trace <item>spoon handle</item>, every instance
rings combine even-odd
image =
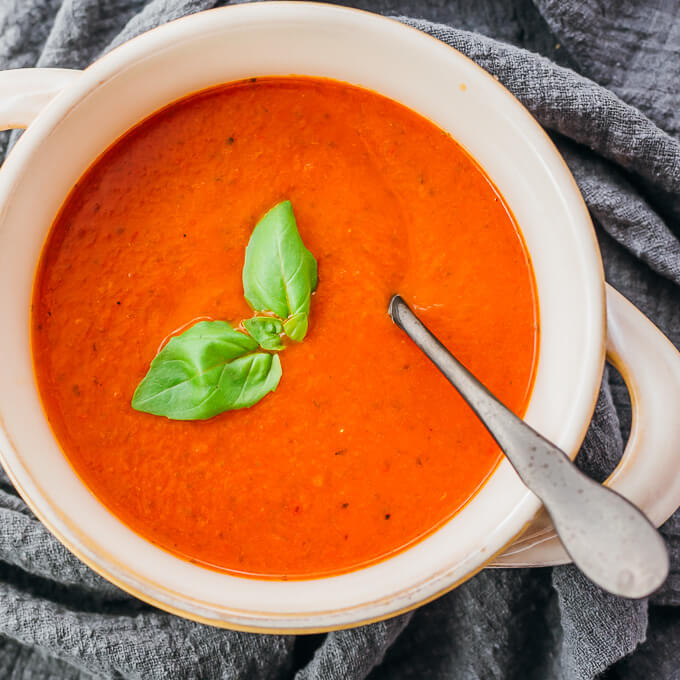
[[[393,320],[431,360],[457,390],[481,420],[524,482],[542,501],[568,554],[585,575],[602,588],[614,594],[630,598],[641,598],[649,595],[662,585],[668,574],[670,560],[662,537],[641,511],[619,494],[593,481],[573,465],[566,454],[526,424],[506,407],[460,363],[417,317],[400,296],[396,295],[390,300],[389,313]]]

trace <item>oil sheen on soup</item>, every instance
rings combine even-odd
[[[526,409],[535,370],[538,329],[534,276],[518,227],[500,195],[473,159],[445,132],[406,107],[369,91],[329,80],[272,77],[233,83],[190,96],[151,116],[114,143],[79,180],[54,223],[37,270],[32,317],[32,338],[36,377],[47,417],[64,452],[83,481],[112,512],[137,533],[170,552],[215,569],[265,578],[306,578],[356,569],[404,549],[445,523],[474,495],[499,462],[499,449],[452,387],[391,321],[386,309],[390,296],[398,291],[439,337],[493,391],[519,415]],[[287,198],[292,201],[302,239],[318,261],[319,278],[306,340],[287,349],[279,389],[252,407],[191,423],[133,411],[130,399],[164,338],[197,317],[238,321],[253,314],[244,299],[241,277],[245,247],[255,224],[270,207]]]

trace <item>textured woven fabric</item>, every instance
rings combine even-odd
[[[268,636],[223,631],[184,620],[149,607],[108,584],[73,557],[36,520],[0,472],[0,679],[144,678],[149,679],[219,678],[380,679],[593,678],[680,679],[680,514],[662,527],[672,554],[672,572],[665,586],[648,601],[626,601],[603,594],[572,567],[529,570],[485,570],[450,594],[410,614],[361,628],[312,637]],[[383,13],[423,18],[402,20],[460,49],[493,74],[519,98],[551,134],[573,172],[594,218],[609,281],[649,315],[678,347],[680,338],[680,1],[676,0],[475,0],[362,0],[350,3]],[[0,68],[43,66],[82,67],[119,43],[163,22],[216,4],[201,0],[0,0]],[[626,391],[617,373],[606,372],[593,421],[578,461],[595,478],[603,479],[619,458],[631,423]]]

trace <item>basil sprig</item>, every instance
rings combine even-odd
[[[132,405],[136,410],[177,420],[207,419],[225,411],[249,407],[255,404],[278,386],[282,373],[280,358],[276,353],[284,349],[283,335],[294,341],[301,341],[307,333],[311,298],[318,281],[316,260],[304,245],[300,236],[290,201],[284,201],[270,210],[255,226],[246,250],[243,280],[245,297],[253,309],[265,314],[241,321],[246,332],[238,331],[225,321],[202,321],[171,339],[152,361],[148,372],[138,386],[132,398]]]

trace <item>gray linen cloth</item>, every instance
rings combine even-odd
[[[648,601],[627,601],[608,596],[587,582],[573,567],[527,570],[485,570],[452,593],[412,613],[366,627],[318,636],[269,636],[229,632],[189,622],[149,607],[105,582],[64,549],[32,515],[4,475],[0,474],[0,679],[183,678],[341,678],[582,679],[596,677],[641,679],[680,678],[680,513],[662,527],[672,554],[672,572],[666,585]],[[650,316],[675,343],[680,346],[680,0],[475,0],[358,0],[361,7],[388,14],[416,16],[431,20],[401,19],[459,49],[500,79],[531,111],[552,136],[572,169],[596,223],[608,280]],[[43,66],[82,67],[117,44],[170,19],[215,6],[208,0],[0,0],[0,68]],[[578,459],[592,476],[603,479],[619,457],[630,426],[630,410],[621,378],[611,370],[606,373],[593,422]]]

